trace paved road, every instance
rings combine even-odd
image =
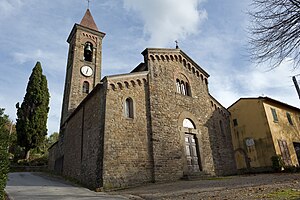
[[[118,195],[109,195],[105,193],[101,192],[97,193],[84,188],[78,186],[74,186],[60,179],[48,176],[42,173],[19,172],[17,173],[10,173],[8,183],[7,181],[6,191],[11,199],[12,200],[74,200],[78,200],[76,199],[85,200],[95,199],[104,200],[125,200],[129,198]]]

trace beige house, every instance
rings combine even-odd
[[[267,170],[272,166],[271,157],[275,155],[281,155],[285,165],[291,166],[295,166],[299,165],[300,157],[300,109],[268,97],[260,97],[256,98],[241,98],[228,108],[231,114],[231,124],[233,145],[235,153],[235,157],[238,169],[256,169]]]

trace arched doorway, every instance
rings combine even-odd
[[[192,173],[199,172],[202,170],[201,166],[201,162],[199,149],[199,145],[197,141],[196,135],[194,134],[192,130],[196,130],[196,127],[194,123],[191,119],[186,118],[186,119],[183,120],[183,127],[185,130],[185,149],[187,164],[188,169],[189,173]]]

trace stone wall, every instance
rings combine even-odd
[[[135,185],[152,181],[152,166],[153,164],[150,151],[151,146],[147,123],[147,110],[148,106],[147,89],[147,72],[140,73],[135,73],[124,75],[107,77],[106,83],[108,87],[106,98],[105,130],[104,139],[103,177],[103,187],[107,189],[111,188]],[[126,117],[125,112],[125,102],[127,98],[131,98],[133,101],[133,118]]]
[[[219,115],[215,115],[215,108],[211,106],[212,102],[212,98],[209,94],[207,85],[208,74],[195,63],[186,56],[181,50],[148,49],[143,53],[149,70],[150,100],[151,119],[152,123],[153,145],[155,180],[160,181],[178,179],[182,177],[186,167],[184,132],[181,131],[182,121],[185,118],[191,118],[196,126],[195,136],[198,141],[201,160],[203,171],[212,175],[218,175],[227,174],[227,170],[231,171],[235,169],[235,164],[232,162],[233,158],[232,145],[228,145],[231,143],[230,136],[228,113],[223,107],[222,110],[227,114]],[[191,96],[182,95],[176,92],[176,79],[184,79],[190,84]],[[220,130],[216,127],[221,118],[224,126],[224,136],[221,137]],[[225,136],[227,139],[225,143],[227,145],[223,145]],[[231,160],[226,164],[226,158]],[[184,112],[186,117],[181,116]],[[217,108],[221,109],[219,104]],[[224,153],[220,152],[224,149]]]
[[[48,150],[49,154],[48,159],[48,169],[57,173],[61,174],[63,170],[63,161],[64,157],[63,148],[63,141],[60,136],[58,141],[51,146]]]
[[[74,178],[90,188],[98,188],[102,186],[102,181],[101,177],[102,169],[101,161],[102,157],[103,139],[101,133],[103,133],[103,115],[104,101],[103,97],[105,90],[102,85],[99,84],[78,107],[66,122],[65,126],[66,126],[64,134],[65,146],[64,166],[63,173],[66,176]]]

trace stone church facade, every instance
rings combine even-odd
[[[148,48],[142,52],[143,61],[129,73],[107,76],[101,79],[102,40],[106,34],[99,31],[89,10],[87,10],[80,24],[75,24],[68,39],[69,49],[61,122],[60,139],[49,150],[49,168],[59,172],[68,177],[72,177],[90,188],[102,188],[106,189],[124,187],[153,182],[163,182],[177,180],[185,177],[207,175],[228,175],[236,173],[236,168],[231,140],[229,112],[215,99],[209,94],[208,83],[209,74],[205,71],[178,47],[174,49]]]

